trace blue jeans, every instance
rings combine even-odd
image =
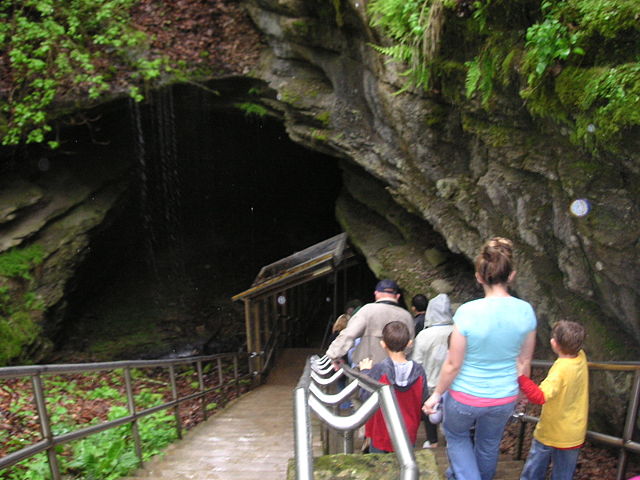
[[[500,406],[476,407],[463,404],[457,401],[447,393],[444,398],[444,416],[443,426],[447,442],[447,450],[451,467],[447,472],[448,478],[459,480],[491,480],[495,474],[501,440],[505,426],[515,407],[515,401]],[[475,437],[471,438],[470,430],[475,425]]]
[[[545,445],[533,438],[531,447],[521,475],[521,480],[544,480],[547,472],[547,468],[551,460],[552,463],[552,471],[551,480],[572,480],[580,450],[579,448],[571,449],[560,449]]]

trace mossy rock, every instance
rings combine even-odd
[[[440,250],[435,248],[431,248],[424,252],[424,256],[428,263],[434,267],[444,264],[448,258],[446,253]]]
[[[343,454],[335,454],[314,458],[314,480],[397,480],[400,476],[400,467],[395,454],[353,454],[349,455]],[[441,480],[442,477],[439,472],[433,452],[426,450],[418,450],[414,452],[419,471],[419,478],[423,480]],[[287,480],[295,480],[295,462],[292,458],[289,463],[287,475]]]

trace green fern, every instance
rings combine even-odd
[[[388,47],[385,47],[373,44],[370,44],[371,47],[383,55],[390,57],[393,60],[409,63],[415,54],[415,53],[412,47],[402,44],[393,45]]]

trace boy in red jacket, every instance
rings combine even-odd
[[[524,480],[541,480],[545,478],[548,465],[552,462],[552,480],[572,480],[580,448],[584,444],[588,417],[588,372],[586,355],[581,348],[585,337],[584,327],[576,322],[560,321],[552,329],[551,347],[558,356],[548,374],[539,387],[527,377],[522,374],[518,379],[521,389],[532,403],[543,405],[540,420],[536,427],[530,451],[520,478]]]
[[[415,445],[417,431],[421,421],[422,404],[428,397],[428,389],[426,376],[422,366],[406,358],[405,350],[412,342],[412,337],[407,326],[402,321],[392,321],[383,327],[381,345],[389,356],[372,367],[372,360],[367,358],[360,361],[360,370],[381,383],[393,385],[395,394],[411,443]],[[370,441],[370,453],[387,453],[393,451],[393,447],[382,412],[379,408],[365,425],[365,435]],[[363,389],[361,395],[363,401],[371,394]]]

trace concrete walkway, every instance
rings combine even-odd
[[[157,479],[187,480],[282,480],[286,478],[287,461],[294,456],[293,429],[293,390],[301,375],[306,358],[318,351],[306,349],[289,349],[281,351],[266,384],[255,389],[228,405],[225,409],[186,433],[183,439],[169,446],[162,458],[152,460],[141,470],[126,480]]]

